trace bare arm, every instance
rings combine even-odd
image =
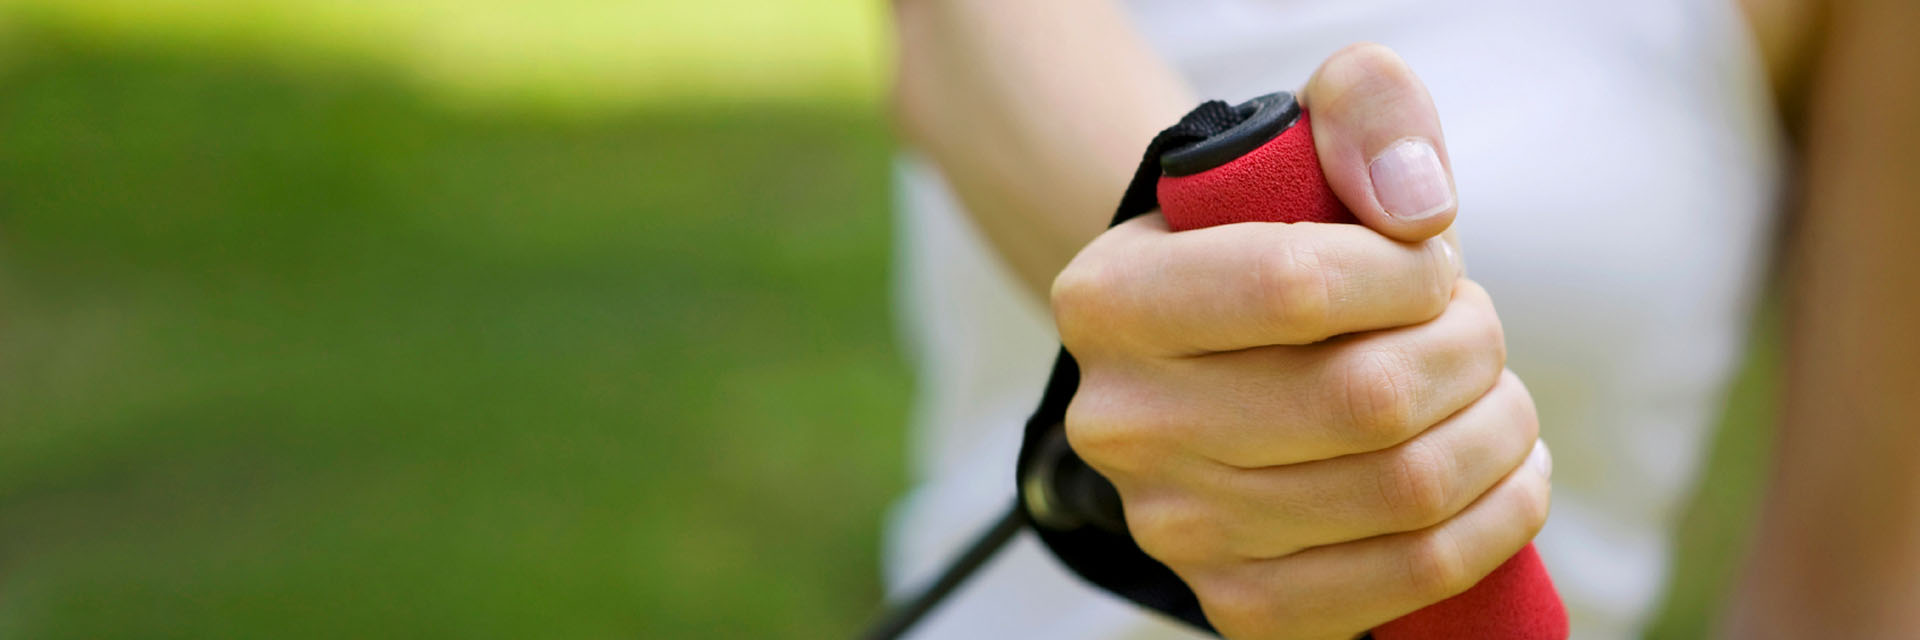
[[[894,99],[896,114],[906,140],[937,164],[988,239],[1037,297],[1046,291],[1055,274],[1103,228],[1148,140],[1192,106],[1193,98],[1178,76],[1143,43],[1119,8],[1109,0],[897,0],[896,15],[900,54]]]
[[[1909,637],[1920,625],[1920,39],[1920,5],[1907,0],[1834,2],[1810,80],[1804,131],[1804,204],[1793,234],[1789,261],[1789,367],[1780,442],[1756,546],[1730,610],[1728,638],[1859,638]]]

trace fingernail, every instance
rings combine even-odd
[[[1553,466],[1552,457],[1543,440],[1536,440],[1536,444],[1526,460],[1525,464],[1532,468],[1542,476],[1550,478]]]
[[[1420,138],[1408,138],[1395,143],[1372,160],[1369,169],[1376,197],[1388,214],[1403,220],[1415,220],[1432,216],[1450,208],[1454,201],[1454,195],[1445,170],[1431,144]]]

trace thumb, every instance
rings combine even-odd
[[[1365,225],[1386,236],[1405,242],[1419,242],[1442,232],[1454,221],[1457,205],[1451,170],[1436,110],[1425,87],[1398,55],[1379,44],[1363,43],[1345,47],[1326,60],[1309,81],[1300,98],[1311,114],[1315,146],[1323,171],[1333,192]]]

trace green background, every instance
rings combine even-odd
[[[912,385],[891,337],[888,297],[887,127],[877,105],[887,50],[880,2],[461,2],[0,1],[0,638],[627,637],[821,638],[850,636],[877,603],[879,526],[888,502],[905,488],[903,424]],[[1771,349],[1757,349],[1713,458],[1713,473],[1683,529],[1681,566],[1656,638],[1703,635],[1749,519],[1773,369]]]

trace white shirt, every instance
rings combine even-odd
[[[1553,513],[1537,544],[1573,619],[1576,639],[1636,636],[1665,585],[1671,527],[1694,482],[1758,294],[1774,229],[1781,137],[1753,43],[1735,6],[1723,1],[1502,2],[1138,0],[1130,3],[1138,27],[1203,96],[1236,102],[1275,90],[1296,90],[1327,55],[1353,41],[1379,41],[1398,51],[1427,84],[1439,108],[1459,192],[1458,226],[1470,275],[1490,290],[1507,332],[1511,368],[1527,383],[1538,405],[1543,437],[1555,452]],[[1012,500],[1012,468],[1024,419],[1037,403],[1057,343],[1045,308],[1017,285],[930,166],[908,155],[899,162],[898,297],[904,332],[920,376],[913,440],[918,488],[897,510],[888,554],[889,582],[898,594],[918,586]],[[924,623],[918,638],[1187,638],[1189,631],[1079,582],[1025,534]]]

